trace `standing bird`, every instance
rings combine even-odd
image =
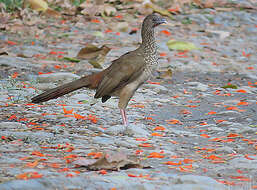
[[[96,93],[94,98],[102,98],[103,103],[107,101],[111,96],[115,96],[119,97],[119,101],[118,106],[120,110],[122,116],[123,124],[127,127],[128,122],[125,110],[127,106],[129,101],[134,94],[138,87],[148,80],[151,75],[153,70],[158,64],[157,48],[154,35],[154,28],[161,24],[166,23],[166,20],[157,15],[153,13],[147,16],[144,20],[142,26],[141,33],[142,39],[142,43],[136,50],[128,52],[112,62],[110,66],[100,72],[86,76],[74,81],[49,90],[39,95],[32,98],[32,103],[38,103],[47,101],[51,99],[54,99],[76,90],[85,87],[91,89],[96,89]]]

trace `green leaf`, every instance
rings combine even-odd
[[[87,104],[88,102],[88,100],[83,100],[79,101],[80,103]]]
[[[170,51],[171,50],[178,50],[182,51],[189,50],[187,51],[199,49],[201,48],[196,47],[193,43],[180,41],[173,40],[169,40],[167,43],[167,45]]]
[[[232,84],[230,84],[220,87],[225,89],[227,88],[236,89],[239,88],[237,86]]]
[[[80,60],[75,58],[65,57],[62,59],[72,62],[80,62]]]

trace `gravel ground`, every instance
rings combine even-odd
[[[257,113],[257,58],[256,54],[257,44],[256,12],[248,10],[224,12],[220,12],[210,9],[205,9],[198,13],[187,15],[176,15],[169,25],[156,29],[160,53],[165,53],[160,60],[160,71],[154,73],[153,78],[141,87],[130,102],[127,111],[130,124],[126,134],[121,134],[124,130],[117,105],[117,99],[113,98],[103,104],[98,100],[93,99],[94,91],[82,89],[60,98],[40,105],[29,104],[30,98],[48,88],[97,70],[91,68],[87,61],[73,64],[54,58],[55,54],[48,55],[50,51],[67,52],[67,57],[74,57],[85,41],[101,44],[112,44],[115,48],[107,55],[104,67],[108,66],[109,62],[124,53],[136,47],[141,34],[130,35],[126,32],[121,32],[120,35],[107,34],[103,37],[90,38],[91,32],[99,30],[105,31],[106,25],[91,24],[88,28],[71,25],[66,31],[69,35],[66,39],[59,40],[50,36],[48,43],[38,40],[33,46],[29,44],[31,36],[22,36],[23,44],[8,47],[8,55],[0,55],[0,143],[0,189],[131,189],[209,190],[228,190],[257,189],[257,146],[256,141]],[[91,157],[92,152],[109,152],[111,151],[135,157],[140,160],[140,165],[146,167],[126,168],[117,171],[105,170],[92,171],[84,167],[77,167],[73,160]],[[166,43],[170,38],[191,42],[202,49],[182,53],[175,51],[169,51]],[[0,40],[19,39],[18,35],[1,32]],[[163,77],[161,70],[172,69],[172,77]],[[185,18],[191,18],[192,24],[180,24]],[[61,28],[57,28],[53,32],[61,34]],[[169,31],[172,35],[163,34],[163,30]],[[74,117],[74,112],[85,118]],[[73,111],[69,115],[64,109]],[[19,73],[17,77],[12,76],[15,72]],[[46,73],[39,76],[38,72]],[[39,58],[47,55],[46,59]],[[49,25],[54,26],[53,21]],[[20,54],[24,56],[12,56]],[[60,64],[61,68],[55,66]]]

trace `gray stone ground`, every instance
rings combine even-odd
[[[166,52],[168,56],[160,57],[160,69],[171,68],[174,74],[171,79],[160,78],[161,73],[156,72],[151,80],[160,84],[147,83],[139,89],[128,107],[128,114],[130,134],[126,135],[119,134],[123,129],[116,99],[111,99],[105,104],[93,99],[94,91],[82,89],[58,99],[47,102],[41,106],[28,104],[30,98],[46,89],[94,71],[85,60],[73,66],[56,70],[53,66],[64,62],[57,59],[50,59],[48,54],[51,50],[67,52],[69,57],[75,56],[79,49],[83,47],[82,42],[88,40],[93,31],[106,29],[106,25],[97,26],[92,24],[87,27],[72,26],[66,32],[68,38],[53,44],[38,40],[34,46],[29,45],[30,36],[22,36],[29,42],[7,48],[9,52],[26,55],[26,58],[9,55],[0,56],[0,137],[0,189],[138,189],[202,190],[240,190],[257,189],[257,158],[256,154],[257,100],[257,58],[256,54],[257,44],[256,11],[248,10],[237,10],[226,12],[205,9],[196,14],[175,16],[175,21],[171,21],[169,25],[160,27],[157,31],[157,37],[161,52]],[[84,168],[75,168],[73,163],[67,163],[64,156],[75,155],[84,157],[91,152],[110,151],[122,151],[129,155],[134,155],[137,150],[143,151],[138,155],[142,163],[151,167],[147,169],[132,168],[118,171],[109,171],[104,175],[96,171],[89,171]],[[90,40],[99,44],[112,44],[115,48],[107,56],[105,67],[114,59],[137,46],[139,34],[131,35],[122,31],[120,36],[105,34],[104,38],[98,37]],[[166,43],[170,38],[192,42],[201,49],[186,53],[187,57],[177,56],[178,52],[168,50]],[[83,116],[93,115],[98,119],[97,123],[72,117],[66,117],[60,104],[66,104],[65,108]],[[41,179],[18,180],[16,176],[25,172],[36,172],[43,175]],[[2,31],[0,38],[3,42],[18,37]],[[151,152],[160,153],[164,158],[147,158]],[[188,25],[180,24],[184,18],[189,18],[194,22]],[[48,59],[30,58],[35,54],[47,55]],[[229,83],[236,85],[238,89],[220,88]],[[163,29],[171,32],[171,37],[161,33]],[[38,164],[30,168],[28,163],[38,160]],[[38,75],[38,72],[48,72],[53,70],[53,74]],[[153,131],[158,126],[165,127],[163,131]],[[171,161],[180,165],[165,165],[166,161]],[[9,76],[18,71],[18,77],[14,79]],[[140,147],[141,143],[149,143],[151,147]],[[35,150],[41,152],[43,156],[32,154]],[[132,173],[137,176],[141,174],[146,177],[130,177]],[[59,172],[64,168],[69,168],[69,171]],[[154,132],[163,136],[153,136]],[[144,137],[146,141],[137,140]],[[84,35],[84,39],[77,38]],[[62,30],[58,27],[55,31]]]

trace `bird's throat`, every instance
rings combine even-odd
[[[156,44],[155,39],[154,29],[152,28],[143,28],[141,34],[142,38],[142,42],[141,47],[143,49],[144,53],[151,54],[156,54],[157,48]]]

